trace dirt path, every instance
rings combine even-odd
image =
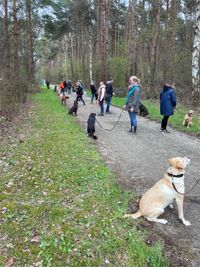
[[[185,175],[186,191],[190,189],[200,177],[199,169],[200,149],[200,140],[169,128],[170,134],[159,133],[160,124],[141,117],[139,117],[138,133],[135,135],[128,133],[129,125],[129,118],[127,112],[124,111],[116,128],[112,131],[104,131],[96,122],[96,132],[98,139],[96,142],[98,149],[112,171],[117,172],[119,181],[124,189],[135,192],[138,196],[143,193],[162,177],[168,167],[167,159],[177,156],[191,156],[191,163],[187,170]],[[200,196],[199,198],[200,183],[194,190],[185,197],[184,210],[185,218],[191,222],[190,228],[185,226],[178,220],[176,208],[172,211],[166,210],[163,217],[169,221],[167,225],[152,223],[147,224],[151,230],[155,231],[165,236],[170,242],[183,251],[187,251],[189,256],[186,256],[184,260],[184,266],[200,266],[200,215]],[[99,113],[99,109],[96,104],[90,104],[90,98],[84,97],[86,101],[86,107],[81,102],[79,105],[77,120],[85,130],[88,116],[91,112]],[[97,116],[97,119],[103,127],[110,129],[117,121],[121,111],[119,108],[111,107],[111,114],[107,114],[103,117]],[[67,105],[70,107],[75,97],[72,94]],[[130,203],[129,209],[132,209],[135,203]]]

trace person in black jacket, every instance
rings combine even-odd
[[[92,94],[91,100],[91,104],[93,104],[94,97],[97,101],[97,96],[98,98],[97,94],[97,90],[93,81],[92,81],[90,85],[91,91],[91,96]]]
[[[84,106],[85,104],[85,102],[82,97],[83,95],[83,88],[80,82],[78,82],[76,83],[77,89],[76,90],[77,96],[76,100],[79,101],[80,99],[83,103]]]
[[[112,88],[113,79],[112,81],[111,79],[107,81],[106,84],[106,100],[107,104],[106,109],[106,113],[109,114],[110,112],[110,107],[113,94],[113,86]]]

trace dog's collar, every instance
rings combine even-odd
[[[167,172],[167,175],[171,177],[180,178],[184,176],[184,174],[175,175]]]

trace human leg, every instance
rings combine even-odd
[[[166,129],[167,125],[169,117],[170,116],[164,116],[161,123],[161,131],[167,130]]]
[[[137,129],[137,115],[136,117],[137,113],[135,112],[130,112],[131,127],[131,131],[132,131],[132,127],[134,127],[134,133],[136,133]]]
[[[103,100],[99,102],[100,108],[100,113],[103,117],[104,113],[104,100]]]
[[[109,113],[110,111],[111,98],[113,98],[111,96],[107,96],[107,102],[106,113]]]

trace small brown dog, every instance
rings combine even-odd
[[[69,99],[69,97],[67,95],[63,94],[60,95],[61,99],[61,103],[64,105],[66,105],[67,99]]]
[[[185,116],[183,122],[183,126],[187,127],[188,129],[191,125],[192,127],[192,120],[194,111],[193,110],[189,110],[187,114]]]
[[[74,115],[73,114],[76,116],[77,116],[78,105],[78,101],[76,100],[75,100],[73,106],[69,109],[68,114]]]

